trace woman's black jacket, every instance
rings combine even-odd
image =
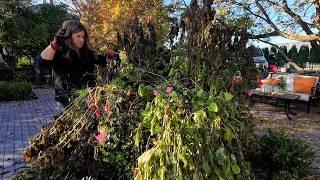
[[[90,82],[95,81],[94,70],[94,64],[105,66],[106,64],[106,56],[102,56],[100,55],[96,56],[93,52],[84,52],[80,51],[80,56],[75,54],[69,59],[63,54],[57,51],[51,63],[52,70],[53,74],[55,93],[55,99],[65,105],[69,103],[69,99],[71,96],[73,91],[79,89],[83,88],[89,85],[90,87]],[[40,54],[37,54],[36,61],[40,62],[47,61],[41,58]]]

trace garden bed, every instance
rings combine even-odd
[[[37,98],[33,92],[32,91],[32,87],[31,83],[27,82],[0,82],[0,93],[1,91],[0,98],[0,102],[3,101],[10,101],[29,100],[35,99]]]

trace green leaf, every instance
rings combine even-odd
[[[139,144],[141,140],[142,136],[142,125],[141,122],[136,130],[136,135],[134,136],[135,146],[138,147],[139,147]]]
[[[240,168],[237,164],[233,164],[232,167],[232,169],[233,173],[237,175],[238,174],[240,174],[241,169]]]
[[[200,90],[196,92],[196,96],[201,97],[204,95],[203,90],[201,88]]]
[[[216,103],[215,102],[211,102],[208,107],[208,110],[212,112],[218,112],[218,107]]]
[[[236,158],[234,154],[231,154],[231,158],[234,163],[236,160]]]
[[[225,148],[222,147],[218,148],[218,149],[215,153],[216,158],[218,159],[218,163],[221,165],[224,165],[224,161],[226,160],[226,156],[224,154],[224,149]]]
[[[227,127],[224,133],[224,140],[225,140],[229,143],[231,143],[232,137],[232,133],[230,129],[228,128]]]
[[[227,92],[224,92],[224,96],[226,100],[226,101],[230,101],[233,97],[233,95]]]
[[[142,97],[145,95],[145,90],[146,92],[145,86],[142,84],[140,84],[138,88],[138,94],[141,98]]]
[[[170,96],[173,97],[177,97],[177,93],[174,91],[170,93]]]
[[[183,94],[185,97],[188,93],[189,92],[185,90],[184,92],[183,90]]]

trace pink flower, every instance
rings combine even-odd
[[[260,79],[258,83],[258,88],[261,88],[263,84],[263,83]]]
[[[276,65],[270,65],[269,68],[271,71],[271,72],[276,73],[278,72],[278,69]]]
[[[160,94],[158,90],[153,90],[153,95],[155,96],[159,96]]]
[[[104,108],[105,111],[107,112],[112,110],[112,107],[111,106],[107,106],[107,104]]]
[[[166,92],[169,94],[173,92],[173,87],[172,86],[168,86],[166,89]]]
[[[249,95],[247,96],[252,96],[253,93],[253,89],[249,89],[247,93]]]
[[[101,132],[96,136],[95,137],[99,144],[103,144],[107,141],[107,137],[105,133]]]
[[[98,108],[95,110],[95,114],[98,116],[100,116],[101,113],[99,109]]]
[[[129,90],[126,95],[129,96],[131,96],[131,92]]]
[[[112,111],[108,111],[107,114],[110,115],[114,113]]]

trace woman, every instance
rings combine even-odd
[[[52,61],[52,67],[54,79],[55,95],[55,100],[61,103],[65,106],[69,104],[73,91],[87,86],[89,82],[94,80],[94,64],[102,65],[106,65],[107,58],[104,56],[97,56],[94,51],[89,48],[88,43],[88,34],[84,26],[80,22],[73,20],[68,20],[63,23],[61,27],[56,34],[53,41],[45,48],[37,58],[41,60]],[[110,52],[108,57],[114,58],[114,52]]]

